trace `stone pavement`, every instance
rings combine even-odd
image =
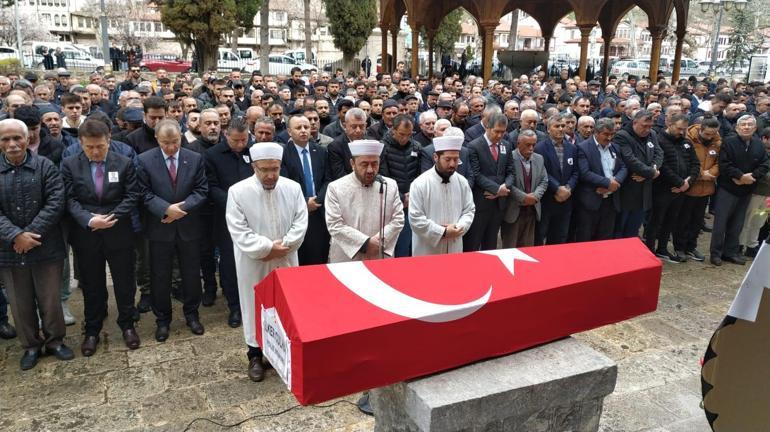
[[[196,417],[206,418],[224,424],[245,423],[227,430],[280,432],[296,431],[368,432],[374,429],[373,419],[360,414],[352,404],[358,395],[349,396],[334,406],[297,408],[279,416],[248,419],[253,416],[280,412],[297,404],[272,369],[263,383],[251,383],[244,372],[247,366],[241,329],[230,329],[226,323],[226,308],[220,296],[213,308],[200,308],[206,332],[203,336],[193,336],[181,320],[181,305],[174,301],[175,315],[170,339],[162,345],[153,340],[154,322],[151,314],[144,314],[138,326],[142,347],[134,352],[126,349],[114,320],[117,314],[112,304],[98,351],[91,359],[79,355],[82,314],[82,292],[74,290],[70,307],[80,322],[68,328],[67,344],[78,352],[76,358],[68,363],[45,356],[34,370],[23,372],[18,367],[21,351],[18,340],[0,341],[0,431],[182,431]],[[658,311],[626,322],[575,335],[581,340],[618,362],[618,380],[615,392],[607,398],[600,428],[601,432],[705,432],[709,430],[700,406],[699,363],[711,334],[723,317],[748,267],[725,264],[719,269],[703,263],[689,262],[685,264],[665,264]],[[226,429],[205,421],[196,421],[189,430],[218,431]],[[707,250],[705,235],[700,250]]]

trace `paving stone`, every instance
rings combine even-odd
[[[166,391],[168,387],[166,379],[163,373],[156,366],[152,367],[146,366],[144,367],[135,367],[122,371],[107,373],[104,377],[104,383],[107,389],[107,398],[109,402],[120,401],[127,401],[136,400],[139,394],[144,398],[152,397],[160,395]]]
[[[60,411],[66,411],[76,408],[81,409],[106,403],[105,392],[106,387],[100,377],[75,377],[77,378],[61,379],[56,385],[24,386],[15,387],[11,390],[2,389],[4,396],[0,399],[4,405],[2,409],[13,413],[14,418],[21,421],[51,414]]]
[[[140,349],[130,351],[127,353],[128,357],[129,366],[134,367],[157,364],[169,361],[183,359],[192,360],[194,356],[190,343],[186,341],[176,341],[144,347]]]

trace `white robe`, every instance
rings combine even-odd
[[[284,177],[279,177],[274,190],[265,190],[255,175],[235,184],[229,188],[226,210],[226,220],[233,244],[244,335],[247,345],[257,347],[256,335],[254,286],[258,283],[275,268],[298,266],[297,250],[303,241],[307,227],[308,217],[306,202],[299,184]],[[291,251],[287,256],[265,262],[261,260],[271,252],[273,241],[278,239],[282,239],[284,245],[289,247]]]
[[[474,217],[475,209],[472,192],[466,179],[462,176],[455,173],[449,179],[449,183],[444,183],[434,168],[430,168],[413,181],[410,187],[408,216],[412,231],[412,256],[418,256],[451,253],[459,253],[463,251],[463,236],[451,239],[444,238],[445,225],[453,224],[467,232],[470,227]]]
[[[363,186],[353,172],[329,184],[324,202],[327,225],[331,238],[329,257],[331,263],[361,260],[365,256],[359,251],[370,236],[379,238],[380,224],[380,192],[381,184],[377,182],[368,187]],[[386,255],[392,256],[398,236],[404,226],[404,213],[396,182],[392,179],[383,177],[386,183],[383,193],[385,208],[384,246]]]

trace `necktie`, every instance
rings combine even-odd
[[[175,162],[175,158],[172,156],[168,157],[169,163],[168,169],[170,178],[173,186],[176,186],[177,170]]]
[[[490,146],[490,150],[493,158],[496,162],[498,159],[498,150],[497,145],[493,144],[491,144]]]
[[[98,198],[101,199],[103,192],[104,175],[104,171],[103,162],[97,162],[94,177],[94,182],[95,192]]]
[[[307,149],[303,149],[302,153],[303,159],[303,174],[305,185],[305,192],[307,197],[315,196],[314,189],[314,184],[309,160],[308,151]]]

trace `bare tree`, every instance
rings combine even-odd
[[[311,0],[303,0],[304,6],[304,22],[305,52],[305,63],[310,62],[312,58],[312,34],[313,30],[311,25],[311,21],[310,17],[311,13],[310,9],[311,7]]]
[[[58,39],[37,22],[37,18],[31,14],[20,11],[19,12],[19,25],[22,44],[26,42],[35,40],[46,41],[51,41]],[[14,17],[13,10],[8,8],[0,8],[0,44],[10,46],[16,46],[17,38],[16,23]]]
[[[508,42],[508,50],[512,51],[517,49],[517,39],[519,16],[519,9],[515,9],[511,14],[511,22],[509,35]]]
[[[144,50],[152,49],[157,46],[157,38],[149,35],[150,29],[144,31],[134,28],[141,22],[148,21],[148,16],[157,12],[147,7],[144,1],[135,1],[105,0],[105,14],[109,22],[114,24],[109,30],[111,45],[130,47],[140,47]],[[101,9],[98,0],[90,2],[83,10],[88,14],[97,19],[101,14]],[[97,31],[97,37],[100,37],[100,31]]]
[[[269,0],[265,0],[261,6],[260,11],[260,69],[263,74],[269,74],[269,57],[270,53],[269,36]]]

